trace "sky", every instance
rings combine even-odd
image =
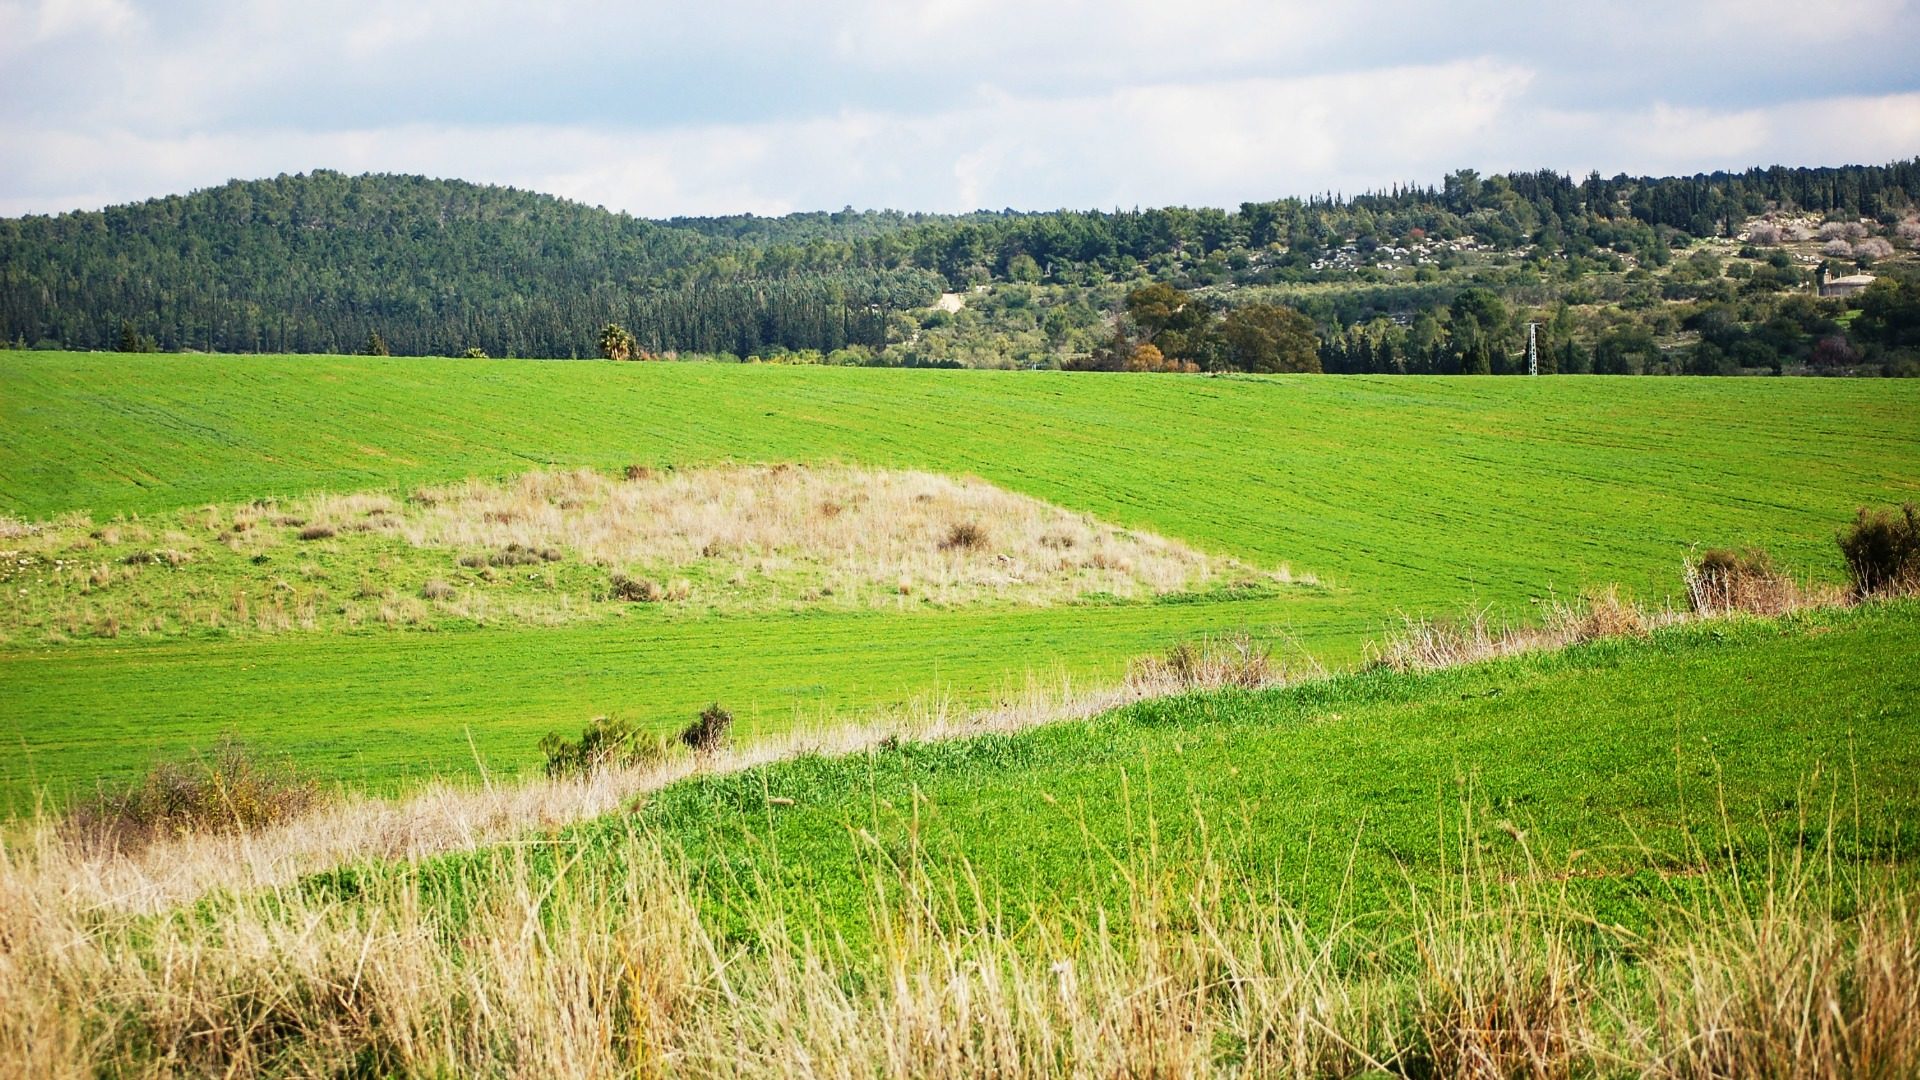
[[[1457,167],[1667,175],[1772,164],[1878,163],[1920,155],[1920,0],[1590,0],[1586,3],[1364,0],[1059,0],[715,0],[682,4],[469,0],[0,0],[0,216],[87,209],[312,168],[414,173],[535,189],[645,217],[861,207],[937,211],[1210,205],[1437,181]]]

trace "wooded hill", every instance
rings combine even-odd
[[[1243,204],[1240,208],[933,215],[880,211],[646,220],[512,188],[394,175],[347,176],[329,171],[245,182],[98,211],[0,220],[0,341],[91,350],[150,340],[157,348],[247,352],[359,352],[375,333],[397,354],[597,355],[596,335],[609,321],[629,326],[642,350],[737,353],[883,347],[919,337],[920,323],[901,314],[930,306],[939,292],[993,282],[1054,286],[1072,303],[1044,334],[1060,349],[1070,333],[1094,340],[1107,286],[1155,278],[1198,289],[1329,282],[1383,288],[1416,307],[1450,302],[1455,291],[1419,289],[1433,274],[1382,275],[1381,262],[1410,243],[1459,241],[1568,263],[1626,256],[1641,265],[1662,265],[1691,238],[1731,235],[1747,218],[1772,210],[1899,223],[1920,207],[1920,159],[1885,166],[1758,170],[1664,179],[1524,173],[1485,177],[1463,169],[1436,186]],[[1369,313],[1338,312],[1334,327]]]

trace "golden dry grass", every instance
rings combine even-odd
[[[472,480],[396,494],[361,492],[188,510],[167,517],[98,523],[81,513],[42,523],[0,519],[0,641],[193,632],[266,633],[363,626],[424,627],[446,622],[546,625],[610,616],[632,602],[703,612],[876,608],[985,603],[1052,605],[1093,597],[1134,599],[1234,585],[1270,586],[1295,580],[1286,567],[1265,571],[1151,533],[1125,529],[972,479],[856,467],[771,465],[633,471],[627,480],[583,470],[533,472],[505,482]]]
[[[1847,606],[1855,600],[1837,587],[1797,581],[1767,564],[1762,555],[1734,570],[1705,568],[1701,561],[1688,561],[1683,568],[1690,602],[1688,610],[1640,605],[1612,585],[1588,591],[1578,602],[1553,601],[1544,605],[1537,622],[1497,620],[1487,608],[1476,608],[1459,617],[1403,617],[1400,628],[1368,647],[1368,664],[1397,671],[1426,671],[1615,637],[1644,637],[1660,628],[1694,620],[1735,617],[1775,617],[1818,608]]]
[[[869,955],[801,937],[770,920],[757,923],[752,947],[722,935],[702,917],[693,886],[648,833],[632,830],[612,840],[626,875],[539,874],[526,844],[496,848],[480,868],[471,914],[451,912],[410,872],[371,879],[348,901],[309,891],[214,895],[197,907],[128,921],[31,887],[11,859],[0,870],[0,1074],[24,1076],[143,1075],[774,1076],[869,1077],[1356,1076],[1373,1071],[1453,1077],[1629,1075],[1657,1078],[1910,1076],[1920,1065],[1920,917],[1908,896],[1834,869],[1823,851],[1748,869],[1753,882],[1683,902],[1651,937],[1595,924],[1542,868],[1513,879],[1458,851],[1459,872],[1432,891],[1410,891],[1386,933],[1350,913],[1316,925],[1285,906],[1252,902],[1210,856],[1174,870],[1149,846],[1122,868],[1138,884],[1125,909],[1023,919],[936,884],[924,852],[876,859],[870,905],[880,932]],[[564,865],[588,854],[561,840],[550,853]]]
[[[506,485],[475,481],[417,491],[407,504],[361,496],[312,499],[304,509],[315,522],[351,522],[372,515],[416,546],[478,551],[554,549],[593,564],[663,579],[695,576],[743,586],[756,580],[782,582],[782,597],[837,598],[844,605],[894,604],[903,593],[954,604],[993,596],[1045,604],[1098,592],[1127,597],[1204,588],[1250,569],[1153,534],[1124,530],[979,481],[908,471],[775,465],[660,471],[620,482],[589,470],[532,473]],[[725,605],[725,587],[700,583],[690,599]]]

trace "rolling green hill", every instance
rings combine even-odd
[[[610,711],[665,728],[718,697],[763,729],[942,688],[962,701],[986,699],[1032,672],[1114,677],[1129,656],[1199,633],[1245,627],[1285,635],[1328,663],[1345,663],[1401,613],[1454,612],[1472,603],[1524,618],[1533,601],[1616,581],[1645,600],[1674,596],[1689,546],[1761,544],[1796,571],[1835,581],[1842,570],[1831,537],[1858,504],[1910,500],[1920,488],[1920,389],[1909,383],[1826,380],[1137,378],[1038,373],[301,357],[150,357],[0,353],[0,509],[26,519],[87,510],[98,520],[313,491],[405,490],[416,484],[568,464],[606,469],[735,461],[837,461],[966,475],[1221,554],[1317,575],[1325,587],[1241,603],[833,613],[682,620],[645,615],[605,625],[434,633],[400,630],[211,641],[76,640],[56,647],[0,648],[1,734],[14,746],[0,779],[16,806],[34,784],[64,789],[138,768],[154,750],[183,751],[230,729],[266,746],[311,753],[324,772],[379,786],[471,761],[471,744],[495,767],[526,765],[538,735]]]

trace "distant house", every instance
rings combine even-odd
[[[1818,295],[1822,297],[1848,297],[1858,294],[1874,283],[1876,276],[1871,274],[1857,274],[1835,278],[1827,278],[1823,271],[1818,288]]]

